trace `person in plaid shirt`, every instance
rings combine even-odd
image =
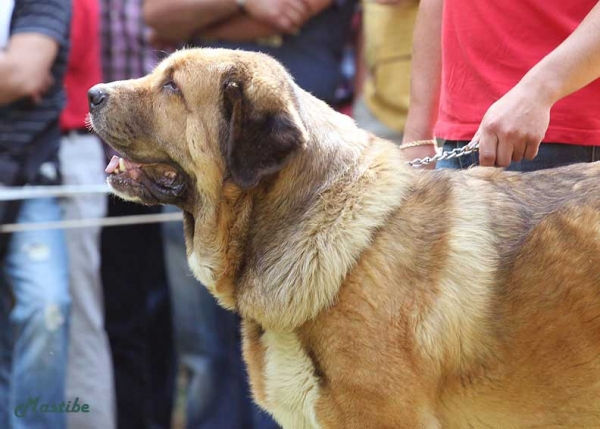
[[[105,303],[105,324],[112,350],[117,406],[117,427],[127,429],[170,428],[176,366],[173,346],[169,290],[164,267],[163,246],[160,223],[106,228],[102,231],[102,274]],[[142,0],[101,0],[101,51],[103,80],[107,82],[140,77],[148,73],[158,63],[155,53],[148,43],[149,28],[145,27],[142,15]],[[108,197],[108,217],[159,213],[160,207],[148,207]]]

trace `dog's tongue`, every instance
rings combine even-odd
[[[105,172],[109,174],[113,173],[117,168],[119,165],[120,157],[116,156],[113,155],[109,163],[105,169]]]
[[[139,164],[117,156],[113,156],[104,171],[109,174],[116,173],[130,172],[134,170],[140,169],[144,164]]]

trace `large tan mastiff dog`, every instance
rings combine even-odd
[[[117,196],[146,204],[175,204],[183,209],[189,266],[222,304],[243,317],[244,352],[254,397],[285,428],[393,429],[406,428],[600,428],[600,162],[528,174],[512,174],[488,167],[464,171],[422,171],[408,167],[396,146],[358,129],[350,118],[340,115],[298,87],[281,65],[266,55],[224,50],[186,50],[174,53],[145,78],[100,85],[90,90],[91,123],[96,132],[125,157],[111,161],[109,182]]]

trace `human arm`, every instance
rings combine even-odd
[[[288,19],[283,15],[275,13],[273,17],[273,22],[281,18],[281,21],[277,24],[267,22],[266,18],[253,16],[249,10],[247,14],[240,14],[206,29],[200,30],[197,34],[201,36],[211,37],[232,42],[243,42],[255,40],[285,33],[292,34],[296,32],[305,24],[308,19],[317,14],[332,4],[334,0],[302,0],[298,3],[305,3],[307,7],[306,13],[302,11],[295,21]],[[285,2],[277,0],[280,4],[285,6]],[[248,5],[253,3],[249,0]]]
[[[441,79],[441,29],[443,0],[422,0],[419,6],[413,38],[411,77],[410,105],[404,132],[403,143],[434,139],[433,131],[437,118],[439,103]],[[421,158],[436,155],[434,144],[408,148],[404,151],[407,158]]]
[[[280,32],[289,33],[297,32],[309,19],[331,5],[335,0],[246,0],[245,9],[249,17],[272,27]]]
[[[52,68],[60,46],[68,44],[68,37],[70,25],[71,5],[71,0],[20,0],[15,3],[11,21],[11,32],[6,49],[0,52],[0,104],[7,104],[24,97],[31,97],[38,102],[43,94],[53,82],[51,74]]]
[[[243,43],[273,36],[279,35],[283,32],[268,24],[256,20],[246,15],[239,15],[220,23],[197,32],[197,36],[212,38],[225,41]]]
[[[377,3],[387,5],[398,5],[403,6],[408,4],[412,4],[415,0],[374,0],[376,4]]]
[[[181,42],[189,39],[194,35],[213,37],[225,40],[242,42],[284,33],[295,33],[311,17],[320,12],[331,4],[334,0],[247,0],[244,7],[244,14],[235,0],[144,0],[144,17],[148,25],[155,31],[157,39],[168,42]]]
[[[39,102],[42,96],[52,83],[51,69],[57,54],[59,46],[55,40],[43,34],[31,33],[21,33],[13,36],[9,39],[9,43],[5,51],[0,52],[0,105],[8,104],[22,98],[31,97],[35,102]]]
[[[156,33],[161,40],[172,42],[179,42],[188,40],[195,32],[237,15],[240,13],[236,0],[144,0],[143,7],[143,15],[146,22]]]
[[[597,3],[573,33],[562,43],[527,72],[520,82],[491,106],[483,117],[481,124],[471,143],[479,142],[480,164],[486,166],[508,166],[511,161],[518,161],[523,158],[532,159],[537,155],[539,146],[548,128],[551,108],[557,101],[585,86],[600,76],[600,3]]]

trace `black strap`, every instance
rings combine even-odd
[[[39,133],[29,146],[21,164],[18,173],[12,186],[22,186],[33,183],[38,175],[39,168],[42,164],[50,159],[60,143],[60,136],[58,122],[53,122],[45,128],[43,132]],[[13,224],[17,219],[21,208],[22,202],[21,200],[3,202],[4,208],[0,217],[0,225]],[[12,233],[0,233],[0,261],[4,261],[9,245]]]

